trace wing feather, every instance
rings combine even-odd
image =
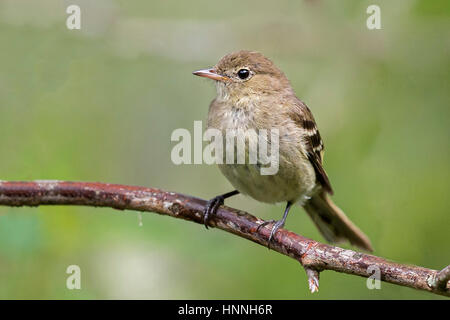
[[[333,195],[333,191],[327,175],[322,165],[324,145],[315,121],[313,116],[309,108],[304,103],[299,100],[299,104],[300,109],[290,115],[297,125],[304,129],[305,133],[304,137],[306,144],[306,154],[315,171],[317,180],[326,192]]]

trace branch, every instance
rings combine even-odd
[[[66,205],[79,205],[99,207],[109,207],[122,210],[129,210],[153,212],[202,224],[206,201],[201,199],[176,193],[163,191],[158,189],[98,183],[67,182],[59,181],[9,182],[0,180],[0,205],[13,206]],[[410,265],[395,263],[375,256],[320,243],[296,234],[285,229],[280,229],[275,236],[271,248],[280,253],[293,258],[301,263],[307,273],[310,290],[313,292],[318,290],[319,280],[319,273],[324,270],[333,270],[338,272],[367,277],[372,275],[373,270],[379,270],[382,281],[426,291],[445,296],[450,296],[449,280],[450,274],[450,265],[441,271]],[[270,226],[264,227],[257,232],[257,228],[263,221],[243,211],[227,207],[221,206],[211,218],[209,225],[266,246],[270,233]]]

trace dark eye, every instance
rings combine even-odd
[[[238,72],[238,76],[239,78],[244,80],[244,79],[248,78],[250,74],[249,70],[245,69],[240,69]]]

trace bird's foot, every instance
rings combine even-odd
[[[219,206],[223,205],[224,203],[225,198],[222,194],[213,198],[207,202],[206,207],[204,213],[204,218],[203,218],[206,229],[208,229],[208,222],[209,216],[215,214]]]
[[[224,200],[240,193],[237,189],[233,191],[229,192],[215,197],[207,202],[204,212],[204,216],[203,218],[206,229],[208,229],[208,219],[210,215],[215,214],[220,205],[224,205]]]
[[[270,219],[272,220],[267,220],[257,226],[259,227],[256,228],[256,232],[260,232],[258,231],[263,227],[264,227],[269,224],[273,224],[277,222],[277,220]]]
[[[280,219],[282,220],[269,220],[265,221],[257,227],[256,232],[259,232],[259,229],[269,224],[274,224],[271,231],[269,238],[267,247],[270,250],[272,240],[275,234],[278,230],[279,229],[283,227],[285,223],[285,219]]]

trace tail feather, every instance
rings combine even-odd
[[[306,211],[327,241],[334,243],[338,243],[348,241],[352,244],[364,250],[371,252],[374,250],[373,249],[369,239],[357,226],[352,223],[342,210],[335,205],[326,193],[322,192],[311,198],[304,206]]]

